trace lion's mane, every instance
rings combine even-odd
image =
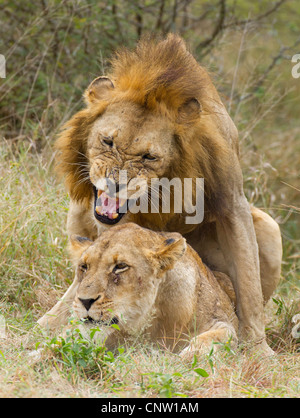
[[[88,204],[92,196],[92,186],[88,174],[87,141],[91,129],[94,123],[110,103],[133,102],[144,108],[169,118],[174,123],[174,139],[181,155],[180,161],[174,162],[168,174],[168,178],[205,178],[205,209],[219,216],[227,209],[224,193],[224,186],[230,173],[230,147],[215,119],[216,107],[221,101],[206,70],[197,63],[181,38],[175,35],[169,35],[166,39],[158,41],[150,38],[143,38],[134,50],[123,48],[117,51],[111,62],[110,78],[114,86],[109,96],[102,100],[92,100],[91,92],[88,88],[85,93],[86,108],[75,114],[65,125],[56,142],[56,147],[59,151],[57,160],[59,172],[65,176],[67,188],[72,199]],[[186,102],[195,98],[201,104],[200,117],[195,118],[189,117],[178,122],[179,111]]]

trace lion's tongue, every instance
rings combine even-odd
[[[117,216],[117,211],[119,208],[119,198],[115,199],[110,197],[104,192],[99,196],[97,203],[96,210],[98,214],[104,215],[110,218],[111,219],[115,219],[118,215]]]

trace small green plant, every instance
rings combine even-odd
[[[192,378],[192,386],[196,384],[201,378],[207,378],[209,375],[209,373],[198,365],[198,357],[194,355],[192,363],[190,367],[186,368],[180,372],[168,373],[153,371],[154,372],[143,373],[141,376],[142,380],[141,385],[142,393],[146,393],[147,391],[152,390],[156,393],[161,397],[167,398],[180,397],[186,397],[188,396],[177,389],[179,385],[186,381],[190,381]]]
[[[141,375],[142,380],[141,385],[142,392],[144,393],[151,389],[155,391],[160,397],[165,398],[182,397],[186,397],[187,395],[176,391],[175,387],[176,383],[176,378],[182,378],[182,373],[171,373],[173,374],[158,372],[148,372],[150,373],[145,373]]]
[[[295,324],[293,319],[299,312],[299,300],[293,300],[287,303],[280,297],[276,298],[272,298],[272,301],[277,305],[276,317],[273,321],[266,329],[266,333],[270,344],[272,348],[276,351],[288,350],[291,352],[300,352],[300,338],[294,338],[292,331]]]
[[[66,331],[66,335],[57,337],[57,336],[47,340],[45,344],[55,355],[55,362],[60,363],[65,371],[70,372],[75,372],[83,373],[86,375],[93,375],[99,372],[103,373],[115,359],[114,354],[105,347],[105,340],[101,343],[94,343],[93,338],[96,332],[101,332],[100,328],[96,327],[90,329],[87,338],[83,335],[79,328],[72,328]]]
[[[232,337],[230,336],[226,342],[212,342],[209,352],[205,356],[208,363],[213,374],[215,370],[214,357],[217,352],[219,353],[222,352],[225,358],[230,355],[236,355],[236,352],[233,350],[232,345]],[[209,375],[207,371],[201,368],[196,367],[198,362],[198,358],[195,354],[191,368],[191,369],[200,376],[204,377],[208,377]]]
[[[273,301],[278,307],[277,311],[275,315],[280,316],[282,312],[285,308],[286,311],[286,306],[283,300],[284,299],[278,298],[279,299],[273,298],[272,299]]]
[[[190,371],[191,370],[193,371],[198,375],[199,379],[201,377],[208,377],[209,375],[209,373],[205,370],[201,368],[195,366],[199,365],[198,364],[198,358],[195,354],[193,360]]]

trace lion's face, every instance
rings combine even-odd
[[[72,245],[80,257],[77,268],[77,276],[80,282],[73,306],[74,312],[78,319],[84,320],[87,326],[97,324],[104,326],[118,323],[121,329],[128,331],[138,330],[152,312],[160,281],[166,271],[172,268],[177,260],[184,254],[186,246],[185,241],[179,234],[159,234],[131,223],[117,226],[104,232],[94,243],[80,237],[72,237]]]
[[[167,210],[161,210],[163,199],[159,190],[159,202],[152,206],[152,189],[153,179],[180,180],[179,194],[185,179],[204,178],[206,214],[219,215],[227,211],[224,183],[230,192],[229,181],[232,167],[228,145],[222,135],[229,135],[229,126],[219,126],[219,117],[229,118],[206,71],[199,66],[180,38],[171,35],[161,42],[141,41],[133,51],[124,50],[117,53],[112,63],[110,77],[100,76],[91,83],[84,94],[87,107],[76,113],[65,125],[56,143],[59,172],[65,176],[66,184],[72,201],[81,204],[88,212],[94,202],[89,221],[95,221],[100,234],[104,224],[110,225],[132,221],[159,230],[179,230],[184,234],[194,227],[185,223],[186,214],[192,212],[183,207],[181,212],[173,207]],[[132,206],[136,208],[151,196],[151,209],[133,211]],[[184,202],[195,201],[196,193],[194,188]]]
[[[146,189],[150,184],[151,179],[164,177],[177,157],[176,149],[173,143],[174,129],[168,119],[146,111],[136,104],[120,102],[110,105],[94,124],[91,130],[87,143],[90,179],[93,185],[95,202],[94,207],[94,214],[97,220],[106,224],[113,224],[118,223],[128,210],[128,199],[136,199],[142,195],[147,193]],[[125,174],[125,178],[119,175],[121,170]],[[113,188],[109,189],[111,184]]]

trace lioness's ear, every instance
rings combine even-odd
[[[98,101],[102,100],[106,98],[108,93],[114,88],[114,84],[113,83],[109,78],[104,76],[101,76],[94,79],[85,92],[84,96],[87,103],[94,103]]]
[[[77,262],[81,256],[84,251],[94,242],[88,238],[73,234],[70,238],[69,247],[69,251],[74,261]]]
[[[175,263],[182,257],[186,250],[187,245],[186,241],[183,237],[178,234],[175,234],[180,237],[166,239],[158,250],[154,252],[152,252],[152,256],[159,266],[160,272],[164,272],[173,268]]]
[[[178,115],[177,122],[181,124],[188,123],[198,119],[202,110],[202,108],[199,102],[196,98],[192,98],[192,99],[187,100],[184,104],[179,107],[178,111]]]

